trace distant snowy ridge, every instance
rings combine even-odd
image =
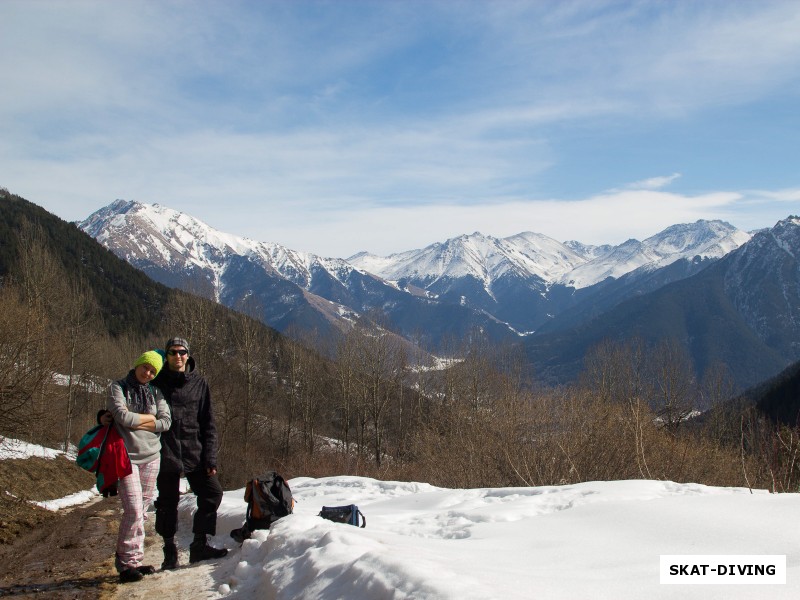
[[[588,287],[609,277],[616,278],[642,267],[659,268],[683,258],[720,258],[748,241],[752,236],[724,222],[700,220],[695,223],[675,225],[643,241],[629,240],[617,246],[593,246],[574,241],[562,243],[540,233],[524,232],[505,238],[496,238],[477,232],[418,249],[382,257],[363,252],[344,260],[295,251],[275,243],[253,240],[218,231],[196,218],[163,206],[132,201],[118,200],[81,222],[81,228],[106,246],[112,236],[115,244],[120,245],[120,232],[124,232],[129,241],[124,249],[124,257],[133,264],[146,261],[155,263],[180,265],[190,263],[215,273],[218,281],[221,262],[234,255],[253,258],[304,289],[309,289],[313,269],[321,269],[342,283],[354,269],[375,275],[390,282],[403,280],[426,287],[442,278],[455,279],[470,276],[482,282],[488,290],[499,279],[510,274],[523,278],[536,278],[549,285],[557,283],[578,288]]]
[[[695,223],[675,225],[643,241],[629,240],[618,246],[593,246],[574,241],[562,243],[539,233],[526,232],[500,239],[476,232],[431,245],[425,248],[381,257],[364,252],[350,257],[348,263],[392,281],[404,280],[428,285],[442,278],[455,279],[470,275],[489,287],[504,274],[515,273],[522,277],[536,277],[548,284],[558,283],[577,288],[588,287],[609,277],[617,278],[642,267],[654,269],[666,266],[680,259],[705,258],[720,258],[748,241],[752,236],[724,222],[699,220]]]
[[[652,270],[667,266],[680,259],[693,259],[697,257],[705,259],[719,259],[748,242],[752,235],[719,220],[712,221],[700,220],[692,224],[682,224],[674,225],[643,241],[629,240],[618,246],[609,248],[608,252],[597,257],[578,267],[565,277],[561,278],[560,282],[578,288],[586,287],[603,280],[608,277],[618,278],[625,274],[641,268]]]
[[[552,281],[585,262],[586,258],[564,245],[544,235],[528,232],[502,239],[498,239],[476,232],[471,235],[464,235],[421,249],[383,257],[362,253],[347,259],[351,264],[389,280],[397,281],[403,279],[430,283],[441,278],[457,279],[466,276],[472,276],[490,286],[492,282],[512,271],[523,277],[537,277],[545,281]]]
[[[118,200],[91,215],[78,225],[107,248],[160,283],[214,299],[230,308],[258,311],[260,320],[280,331],[317,331],[322,337],[347,331],[364,315],[382,314],[395,332],[414,345],[420,333],[426,336],[425,342],[431,349],[451,337],[460,338],[469,330],[480,330],[495,342],[533,335],[576,305],[596,301],[606,309],[625,299],[699,271],[749,241],[751,236],[719,220],[673,226],[643,241],[631,240],[619,245],[592,246],[576,241],[562,243],[540,233],[524,232],[500,239],[477,232],[386,257],[362,253],[345,260],[292,250],[280,245],[219,232],[197,218],[160,205]],[[688,263],[686,268],[670,268],[682,258]],[[576,312],[581,319],[594,313],[585,310]]]

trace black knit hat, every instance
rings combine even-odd
[[[183,346],[187,351],[191,351],[188,342],[183,338],[177,337],[173,337],[168,340],[165,347],[165,350],[169,350],[173,346]]]

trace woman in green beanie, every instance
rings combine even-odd
[[[122,582],[138,581],[145,575],[155,572],[154,566],[142,565],[145,532],[144,527],[145,514],[154,496],[157,478],[160,468],[161,432],[168,430],[171,424],[170,410],[161,391],[150,383],[163,366],[163,355],[158,351],[149,351],[142,354],[135,362],[133,368],[126,377],[111,384],[107,407],[113,419],[114,426],[122,437],[132,465],[132,473],[118,482],[118,493],[122,503],[123,512],[118,535],[115,564]]]

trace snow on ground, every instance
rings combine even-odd
[[[0,436],[0,460],[7,459],[22,459],[30,457],[38,457],[51,459],[63,454],[65,454],[61,451],[47,448],[19,440]]]
[[[176,598],[359,599],[590,599],[693,598],[701,599],[800,598],[800,538],[796,523],[800,508],[800,494],[770,494],[764,491],[645,480],[598,482],[528,488],[470,489],[443,489],[424,484],[341,476],[315,479],[298,477],[289,482],[297,500],[295,512],[240,546],[227,535],[244,521],[243,489],[226,492],[219,511],[218,534],[211,542],[231,549],[227,558],[156,574],[137,584],[119,586],[118,598],[143,598],[166,594]],[[786,584],[773,585],[665,585],[660,583],[660,555],[786,555]],[[364,529],[319,519],[320,507],[356,503],[368,520]],[[179,533],[182,565],[187,563],[194,498],[190,493],[181,499]],[[149,546],[145,562],[161,564],[160,543]]]
[[[65,452],[32,444],[19,440],[0,436],[0,460],[7,459],[23,459],[33,456],[48,459],[53,459]],[[60,499],[34,503],[43,508],[53,511],[85,503],[95,498],[99,495],[96,489],[92,489],[75,493]]]
[[[800,494],[784,494],[658,481],[593,482],[551,487],[459,490],[436,488],[427,484],[381,481],[354,476],[316,479],[298,478],[289,482],[297,499],[296,512],[240,546],[225,534],[242,523],[244,516],[243,490],[227,492],[220,508],[217,542],[230,548],[232,553],[209,572],[213,585],[207,597],[291,599],[412,599],[613,598],[796,598],[800,592],[800,540],[795,524],[800,505]],[[786,585],[664,585],[660,584],[660,555],[787,555]],[[357,504],[368,519],[366,529],[328,522],[316,516],[323,505]],[[189,495],[182,500],[183,528],[189,528],[194,501]]]
[[[95,488],[92,489],[71,494],[61,499],[46,501],[34,502],[34,504],[51,511],[57,511],[61,509],[80,505],[99,497],[99,494]]]

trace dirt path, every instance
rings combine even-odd
[[[98,499],[72,509],[63,509],[41,526],[36,527],[19,537],[11,545],[0,545],[0,597],[63,600],[73,599],[102,600],[128,600],[142,598],[200,599],[221,597],[217,591],[221,583],[228,580],[236,566],[236,560],[205,562],[188,566],[188,545],[192,533],[179,532],[178,540],[181,567],[173,571],[159,572],[136,583],[120,585],[112,562],[121,511],[118,498]],[[153,513],[148,514],[144,563],[160,568],[162,559],[161,540],[153,531]]]
[[[113,567],[113,552],[119,520],[119,502],[99,498],[87,504],[70,510],[61,510],[55,517],[25,533],[9,545],[0,545],[0,597],[41,598],[63,600],[76,598],[108,600],[113,597],[117,586],[117,577]]]

